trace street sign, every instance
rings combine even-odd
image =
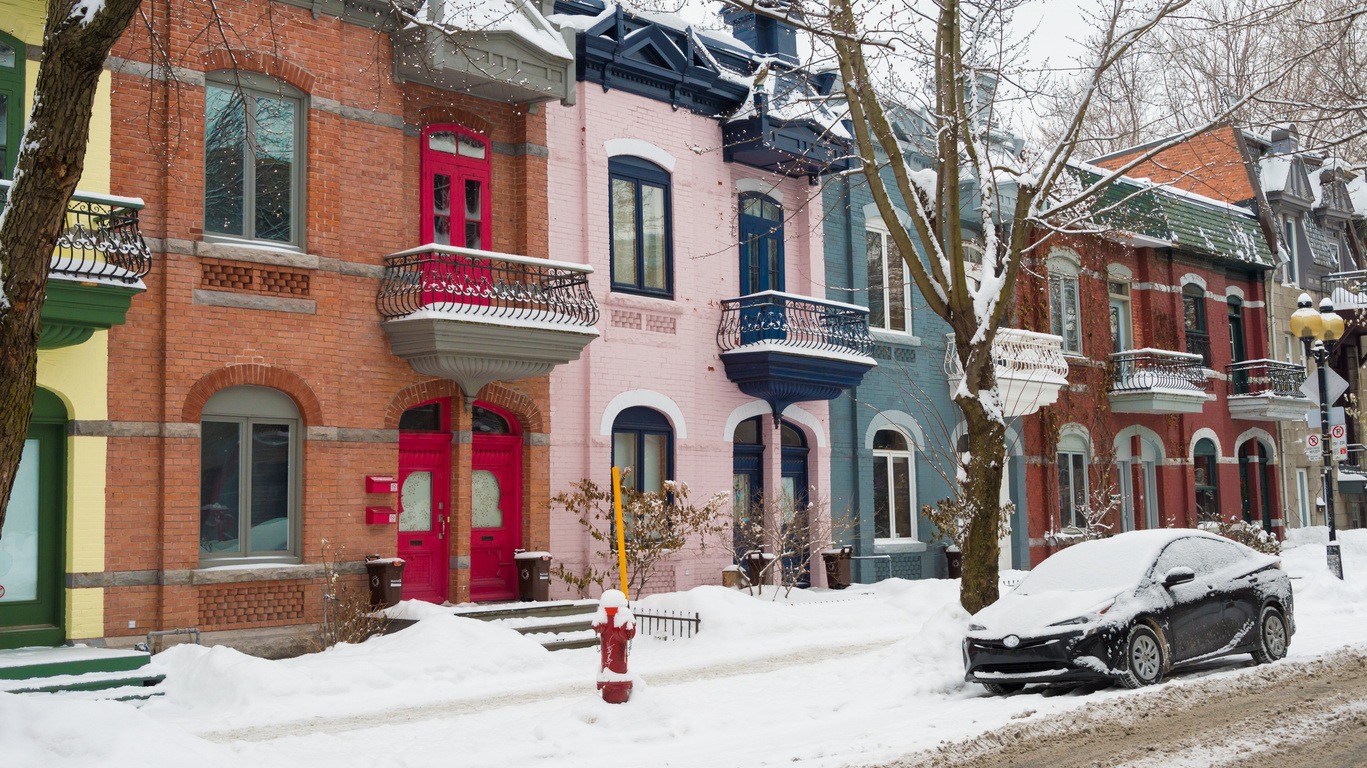
[[[1331,405],[1339,399],[1348,388],[1348,382],[1331,368],[1326,368],[1327,385],[1329,400]],[[1318,380],[1317,375],[1308,375],[1299,390],[1313,403],[1319,404],[1319,397]]]
[[[1345,458],[1347,452],[1346,427],[1342,424],[1331,424],[1330,430],[1331,442],[1330,448],[1335,454],[1337,458]]]
[[[1322,452],[1321,435],[1313,433],[1306,436],[1305,442],[1307,458],[1312,461],[1320,461],[1322,458]]]

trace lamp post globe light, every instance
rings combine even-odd
[[[1329,415],[1327,366],[1328,352],[1325,342],[1338,340],[1344,334],[1344,321],[1334,310],[1332,302],[1327,298],[1321,300],[1318,311],[1312,310],[1312,300],[1306,292],[1298,297],[1298,307],[1289,320],[1291,333],[1310,347],[1317,366],[1317,371],[1323,453],[1322,485],[1326,520],[1329,532],[1326,552],[1329,570],[1339,579],[1343,578],[1340,547],[1337,541],[1334,508],[1334,452],[1331,447]]]

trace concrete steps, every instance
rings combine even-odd
[[[595,599],[574,601],[527,602],[484,605],[460,606],[453,609],[455,615],[481,620],[507,627],[538,641],[549,650],[597,647],[598,639],[592,628],[592,619],[599,605]]]

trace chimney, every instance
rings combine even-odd
[[[1292,154],[1298,151],[1298,133],[1294,124],[1284,124],[1273,129],[1271,133],[1271,144],[1272,153],[1277,155]]]
[[[727,6],[721,12],[722,18],[732,29],[732,34],[760,54],[772,56],[793,66],[798,64],[795,27],[783,21],[751,11]],[[788,0],[752,0],[756,6],[766,10],[800,19],[800,10],[792,9]]]

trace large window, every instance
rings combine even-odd
[[[609,167],[610,176],[611,278],[613,290],[668,296],[672,296],[672,253],[670,179],[668,172],[651,162],[636,157],[620,156],[611,159]]]
[[[1186,349],[1187,353],[1201,356],[1203,365],[1207,367],[1211,366],[1210,340],[1207,325],[1205,303],[1205,291],[1201,286],[1193,283],[1187,283],[1182,288]]]
[[[866,224],[866,245],[870,319],[870,327],[885,330],[912,333],[913,329],[910,295],[910,285],[906,275],[906,267],[897,244],[893,241],[888,230],[881,220],[873,219]]]
[[[915,459],[908,437],[898,430],[882,429],[875,433],[873,447],[874,517],[875,537],[879,539],[895,539],[913,541],[917,539],[917,516],[915,469]]]
[[[740,278],[742,295],[770,291],[784,291],[784,243],[783,214],[781,205],[771,198],[749,192],[739,198]]]
[[[1088,501],[1088,448],[1086,440],[1077,435],[1067,435],[1060,439],[1057,455],[1057,464],[1059,495],[1059,522],[1060,528],[1076,527],[1081,528],[1086,526],[1086,509]]]
[[[1123,352],[1131,348],[1133,344],[1131,322],[1130,284],[1122,278],[1113,276],[1108,280],[1110,327],[1113,353]]]
[[[1218,451],[1213,441],[1203,438],[1195,444],[1193,459],[1196,510],[1198,522],[1216,521],[1220,520],[1218,490]]]
[[[265,387],[245,386],[228,388],[214,395],[204,407],[201,421],[200,561],[219,564],[250,560],[297,561],[299,553],[299,521],[301,429],[297,407],[287,395]]]
[[[0,32],[0,176],[6,179],[12,179],[19,143],[23,130],[26,112],[24,108],[25,84],[25,45],[18,40]]]
[[[212,234],[303,246],[304,128],[307,113],[302,92],[286,84],[253,73],[229,72],[210,74],[206,83],[205,126],[205,169],[204,230]]]
[[[1063,353],[1073,355],[1082,355],[1082,346],[1080,328],[1079,265],[1068,259],[1057,257],[1051,257],[1048,262],[1049,274],[1049,301],[1051,332],[1063,338]]]
[[[645,493],[661,491],[665,480],[672,478],[672,427],[664,415],[650,408],[632,407],[621,412],[615,419],[613,429],[613,465],[627,473],[623,485]]]

